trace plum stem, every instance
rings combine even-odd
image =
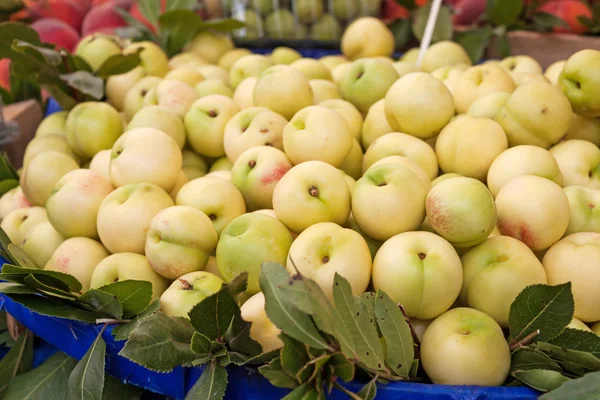
[[[113,324],[125,324],[130,322],[132,320],[128,319],[115,319],[106,318],[102,319],[98,319],[96,320],[96,324],[106,324],[104,325]]]
[[[513,341],[510,345],[510,350],[513,351],[518,348],[526,346],[528,344],[541,333],[539,329],[532,332],[526,336],[526,337],[519,341],[515,342]]]
[[[407,314],[405,309],[402,304],[398,304],[398,306],[402,313],[405,319],[408,324],[412,334],[414,342],[417,347],[417,349],[419,349],[421,344],[417,334]]]

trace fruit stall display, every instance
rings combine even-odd
[[[177,399],[477,399],[597,399],[600,391],[600,225],[596,211],[600,198],[600,49],[583,49],[548,67],[524,53],[482,62],[456,41],[436,40],[421,53],[417,48],[394,58],[397,36],[380,18],[358,17],[343,31],[339,52],[316,59],[284,45],[259,54],[235,45],[232,39],[241,23],[228,19],[205,20],[190,1],[168,10],[157,1],[139,11],[152,25],[128,21],[128,38],[100,32],[81,38],[73,53],[46,44],[34,28],[18,22],[0,23],[0,54],[10,61],[10,84],[2,91],[3,99],[52,98],[18,169],[0,156],[0,254],[4,260],[0,276],[0,305],[25,328],[0,363],[0,398],[63,399],[139,398],[140,393],[126,390],[125,382]],[[31,332],[59,350],[36,368],[24,361],[31,349]]]

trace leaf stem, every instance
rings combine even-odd
[[[398,306],[402,313],[405,319],[408,324],[416,346],[418,347],[419,349],[421,344],[417,334],[407,314],[405,309],[402,304],[398,303]]]
[[[341,391],[347,395],[353,400],[364,400],[359,396],[357,395],[353,392],[349,390],[344,387],[339,383],[337,381],[333,381],[335,382],[333,383],[336,388]]]
[[[96,324],[103,324],[107,325],[118,324],[126,324],[130,322],[132,320],[128,319],[123,320],[119,319],[116,319],[105,318],[101,319],[97,319],[96,321]]]
[[[526,337],[519,341],[515,342],[513,341],[510,345],[510,350],[512,351],[518,348],[526,346],[528,344],[541,333],[539,329],[537,329],[526,336]]]

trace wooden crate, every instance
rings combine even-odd
[[[9,159],[13,166],[17,169],[21,167],[26,146],[31,140],[35,136],[35,132],[43,117],[42,111],[39,103],[35,100],[24,101],[4,106],[4,118],[6,122],[16,122],[20,129],[19,136],[13,141],[2,146],[2,151],[7,153]]]

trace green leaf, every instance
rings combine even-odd
[[[333,368],[335,376],[342,380],[346,382],[350,382],[354,378],[355,372],[355,368],[354,364],[347,359],[342,353],[336,353],[331,356],[329,363]]]
[[[139,65],[141,61],[139,54],[141,52],[141,48],[137,53],[127,54],[116,54],[110,57],[99,67],[95,73],[97,76],[105,80],[110,76],[127,73]]]
[[[228,352],[231,359],[231,362],[239,366],[246,365],[259,365],[263,364],[268,363],[280,355],[280,349],[276,349],[269,352],[264,353],[251,357],[239,353],[233,352]]]
[[[105,379],[103,391],[102,396],[102,400],[140,400],[144,392],[142,388],[132,385],[125,384],[114,378],[108,375],[105,375]]]
[[[385,361],[382,346],[377,333],[374,320],[372,320],[368,307],[359,298],[352,295],[350,284],[342,277],[336,273],[334,280],[333,294],[336,308],[345,324],[350,332],[352,340],[352,348],[346,349],[342,346],[342,352],[350,359],[356,358],[362,362],[368,367],[377,370],[385,370]]]
[[[192,351],[191,344],[193,329],[187,319],[178,317],[171,317],[159,312],[141,320],[131,334],[124,347],[119,354],[128,359],[151,370],[161,372],[168,372],[178,366],[189,365],[197,358],[197,354]]]
[[[95,76],[91,73],[86,71],[78,71],[60,75],[61,80],[69,87],[75,89],[81,93],[90,97],[95,100],[101,100],[104,96],[104,83],[102,78]]]
[[[161,14],[161,0],[138,0],[139,9],[142,14],[152,25],[156,27],[159,15]]]
[[[598,357],[600,357],[600,337],[592,332],[575,329],[567,328],[558,336],[549,342],[556,346],[567,349],[575,350],[592,353]]]
[[[551,392],[543,395],[538,399],[543,400],[570,400],[574,399],[579,400],[597,400],[600,392],[600,371],[589,373],[582,377],[567,381]]]
[[[297,387],[284,397],[280,400],[303,400],[316,399],[315,394],[315,388],[313,384],[304,383]]]
[[[61,281],[53,278],[49,276],[38,275],[39,280],[31,274],[26,276],[23,280],[24,284],[31,288],[36,289],[50,295],[69,300],[73,300],[77,297],[67,290],[70,289]]]
[[[70,303],[60,299],[44,297],[43,296],[26,294],[18,294],[7,294],[8,297],[14,301],[21,304],[33,312],[43,315],[92,323],[95,323],[97,316],[93,313],[83,310],[77,308]]]
[[[198,381],[194,385],[185,398],[185,400],[203,400],[207,399],[216,400],[220,400],[224,397],[228,382],[228,375],[226,369],[221,367],[214,359],[204,370]]]
[[[221,339],[227,331],[236,312],[239,308],[231,294],[224,286],[220,291],[206,298],[192,308],[188,314],[191,322],[195,329],[212,340]]]
[[[376,396],[377,392],[377,376],[375,376],[371,381],[361,388],[359,392],[357,392],[357,395],[361,397],[362,399],[367,400],[374,400]]]
[[[169,12],[168,11],[180,9],[194,10],[194,9],[197,5],[197,0],[170,0],[170,1],[166,3],[166,7],[165,11]]]
[[[496,35],[495,42],[495,47],[497,52],[500,57],[504,58],[510,56],[512,52],[511,47],[510,41],[508,35],[506,31],[505,31],[500,34]]]
[[[292,389],[297,387],[299,384],[297,380],[293,377],[288,374],[283,368],[280,358],[274,358],[269,364],[259,367],[258,371],[274,386],[282,388],[288,388]]]
[[[97,288],[97,290],[110,294],[116,297],[123,309],[123,318],[131,318],[147,309],[152,299],[152,285],[149,281],[129,280],[124,280]]]
[[[323,368],[329,361],[331,358],[331,354],[323,354],[309,361],[298,374],[300,377],[304,372],[304,370],[312,370],[312,374],[310,376],[308,380],[313,381],[319,376],[320,376]]]
[[[412,10],[418,7],[415,1],[416,0],[395,0],[396,3],[404,7],[409,10]]]
[[[561,372],[561,367],[549,357],[540,351],[529,348],[519,348],[512,353],[511,367],[511,371],[537,369],[544,369],[557,371]]]
[[[283,348],[281,349],[280,362],[283,370],[289,375],[298,379],[299,383],[304,383],[309,377],[312,372],[308,370],[300,376],[297,375],[300,371],[310,360],[306,347],[304,344],[282,333],[280,337],[284,344]]]
[[[532,370],[514,371],[511,375],[525,384],[539,391],[546,392],[554,390],[569,379],[559,372],[550,370],[540,369],[530,369]]]
[[[13,283],[6,283],[2,282],[4,283],[0,283],[0,293],[11,294],[40,294],[37,290],[21,284]]]
[[[413,36],[411,21],[410,19],[398,19],[389,24],[389,29],[391,30],[394,37],[397,48],[402,48],[406,46],[412,38]]]
[[[6,392],[9,385],[18,373],[27,372],[31,367],[31,360],[28,360],[26,356],[28,352],[26,348],[33,346],[32,342],[32,338],[28,330],[24,330],[20,335],[10,350],[0,361],[0,398],[2,398]]]
[[[0,183],[0,197],[12,189],[20,185],[18,180],[10,179],[5,179],[7,180],[2,180]],[[9,103],[5,101],[3,100],[4,105]],[[0,91],[6,91],[2,88],[0,88]]]
[[[141,320],[150,316],[159,311],[160,307],[160,300],[156,299],[141,313],[136,316],[133,320],[128,323],[117,326],[112,330],[112,334],[115,338],[115,339],[120,341],[128,339],[131,333],[137,326]]]
[[[56,399],[65,399],[67,396],[67,391],[69,376],[78,361],[61,352],[59,352],[48,358],[41,366],[23,374],[16,376],[9,386],[5,396],[3,400],[45,399],[43,400]]]
[[[272,322],[286,334],[312,347],[321,349],[330,348],[329,344],[324,339],[316,328],[310,317],[289,304],[285,299],[282,291],[280,287],[288,282],[290,278],[289,274],[284,266],[274,263],[264,263],[262,266],[259,282],[261,290],[265,296],[265,308],[267,315]]]
[[[57,51],[49,48],[37,45],[32,44],[18,39],[13,40],[12,49],[18,52],[31,54],[33,56],[40,59],[40,55],[44,61],[48,64],[52,66],[59,66],[62,62],[62,58],[61,54]]]
[[[102,337],[102,333],[105,329],[102,329],[93,343],[84,356],[70,374],[68,381],[67,400],[102,400],[105,375],[105,363],[106,345]]]
[[[414,359],[416,360],[413,360],[409,374],[410,378],[414,378],[417,377],[419,371],[419,367],[420,363],[419,359]]]
[[[549,341],[559,335],[570,322],[573,316],[574,304],[570,282],[554,286],[539,284],[526,287],[511,304],[509,315],[509,325],[511,341],[517,342],[538,329],[541,333],[534,339],[538,341]]]
[[[5,264],[2,268],[2,274],[20,274],[27,275],[31,274],[39,280],[40,280],[39,275],[48,276],[54,278],[63,282],[73,292],[80,292],[82,289],[82,285],[74,276],[66,274],[61,272],[55,271],[51,271],[35,268],[26,268],[8,264]]]
[[[0,58],[9,58],[9,56],[12,52],[10,49],[14,40],[16,39],[40,46],[42,45],[42,43],[37,32],[28,25],[18,22],[9,22],[7,23],[0,24]]]
[[[241,316],[241,312],[239,307],[235,307],[233,319],[225,334],[225,340],[227,343],[230,350],[234,352],[238,352],[251,356],[259,355],[262,351],[262,347],[260,344],[250,337],[250,329],[252,324],[244,320]],[[244,273],[236,278],[227,285],[227,288],[233,297],[245,291],[247,284],[247,273]]]
[[[92,311],[105,316],[116,319],[121,319],[123,315],[123,309],[117,298],[113,295],[96,289],[90,289],[76,299],[78,302],[86,305],[88,310]]]
[[[432,37],[432,43],[452,39],[453,29],[451,10],[446,6],[442,6],[439,11],[437,20]],[[414,36],[420,41],[422,41],[427,21],[431,8],[431,2],[428,2],[427,4],[417,10],[414,14],[412,29]]]
[[[158,20],[161,33],[165,41],[165,49],[168,55],[172,56],[180,52],[184,47],[195,35],[203,24],[202,18],[193,11],[180,9],[169,11],[160,16]]]
[[[487,19],[492,23],[496,25],[510,25],[515,23],[519,18],[523,10],[523,0],[493,0],[495,1],[488,2]]]
[[[8,154],[4,153],[0,155],[0,179],[4,181],[5,180],[14,180],[19,181],[19,176],[9,160],[7,155]]]
[[[35,263],[24,250],[20,247],[12,243],[8,245],[8,251],[14,260],[16,260],[19,266],[27,268],[39,269]]]
[[[600,358],[595,357],[593,354],[580,351],[561,348],[548,343],[540,342],[534,344],[534,348],[538,349],[549,356],[561,366],[565,372],[569,372],[576,375],[582,375],[587,372],[596,371],[600,371]]]
[[[203,355],[209,354],[222,349],[224,346],[223,344],[215,341],[210,340],[209,338],[202,334],[198,332],[194,332],[192,338],[191,347],[194,352],[198,354]]]
[[[414,356],[414,342],[410,328],[403,314],[399,308],[385,292],[378,291],[376,295],[375,304],[375,312],[377,323],[381,331],[386,342],[387,358],[387,363],[390,367],[397,375],[408,379]]]
[[[493,35],[492,29],[487,28],[482,28],[478,29],[473,29],[466,32],[457,34],[456,41],[459,44],[466,50],[473,63],[479,62],[484,56],[486,50]]]
[[[556,27],[568,27],[569,25],[562,19],[552,14],[544,12],[538,12],[533,15],[533,22],[535,26],[541,30],[546,31],[551,30]]]

